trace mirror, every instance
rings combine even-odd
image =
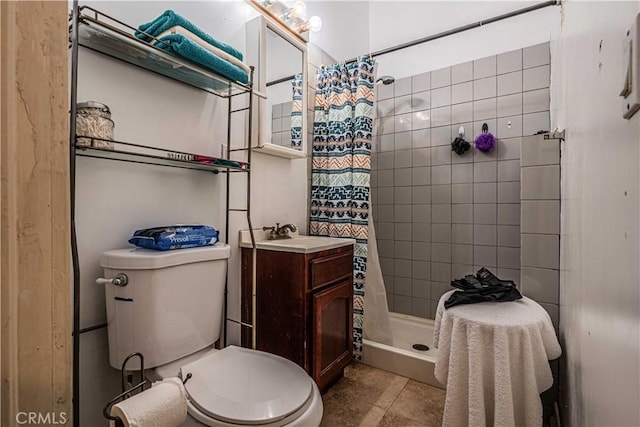
[[[302,149],[300,136],[302,122],[296,118],[301,117],[301,96],[302,68],[303,64],[301,51],[274,32],[271,28],[267,28],[266,47],[266,89],[267,101],[266,122],[267,126],[265,142],[269,142],[273,144],[298,150]],[[296,100],[296,109],[292,106]]]
[[[264,153],[290,158],[299,158],[306,157],[306,145],[307,49],[306,45],[283,29],[276,23],[270,22],[269,18],[261,16],[247,24],[247,45],[253,45],[252,40],[256,40],[257,49],[247,49],[247,56],[250,64],[256,64],[255,87],[264,97],[258,98],[258,108],[257,145]]]

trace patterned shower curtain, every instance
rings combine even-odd
[[[291,122],[291,148],[302,150],[302,118],[303,96],[302,90],[303,76],[302,74],[296,74],[292,82],[292,99]]]
[[[354,278],[353,337],[354,357],[359,359],[362,353],[363,317],[367,256],[368,218],[370,206],[370,170],[375,76],[374,71],[374,61],[369,57],[361,57],[355,62],[333,65],[319,70],[317,74],[317,87],[315,95],[311,201],[310,224],[310,234],[323,236],[352,238],[356,239],[354,258]]]

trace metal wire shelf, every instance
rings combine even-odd
[[[152,44],[139,39],[134,36],[137,29],[88,6],[79,7],[78,27],[78,45],[130,64],[183,83],[193,87],[221,97],[226,98],[251,91],[251,86],[233,81],[212,71],[203,68],[183,58],[171,54]],[[163,42],[149,35],[157,44]]]
[[[216,173],[222,172],[249,172],[249,163],[234,161],[196,154],[153,147],[127,142],[88,137],[77,135],[75,147],[77,156],[87,157],[135,163],[204,171]],[[80,141],[91,141],[91,146],[77,143]],[[95,146],[95,145],[113,144],[114,148]]]
[[[250,67],[249,84],[238,83],[180,57],[168,53],[154,45],[138,39],[134,36],[135,28],[90,7],[78,5],[78,0],[73,0],[73,7],[69,22],[69,42],[71,62],[71,81],[69,143],[71,248],[73,272],[73,427],[80,427],[80,333],[93,330],[97,327],[81,328],[80,317],[81,284],[80,275],[80,260],[78,248],[76,226],[76,157],[85,157],[219,173],[226,173],[225,224],[224,242],[228,243],[230,228],[230,213],[240,211],[245,212],[248,229],[253,231],[251,216],[251,176],[253,109],[254,97],[266,96],[253,90],[254,78],[254,67]],[[226,152],[219,158],[153,147],[121,141],[113,141],[76,135],[76,120],[78,96],[79,50],[80,46],[114,59],[191,87],[226,99]],[[232,127],[231,122],[232,114],[246,114],[247,126],[243,134],[246,162],[231,160]],[[246,187],[246,209],[230,209],[230,188],[232,172],[240,172]],[[107,405],[105,412],[110,412],[109,405],[127,396],[135,390],[144,388],[145,381],[124,392]],[[247,96],[247,108],[231,108],[236,95]],[[225,301],[228,297],[228,280],[225,280]],[[227,327],[224,331],[224,346],[227,342]],[[156,38],[151,37],[152,43],[163,43]],[[227,318],[227,304],[224,304],[224,318]],[[252,241],[255,249],[255,240],[252,232]]]

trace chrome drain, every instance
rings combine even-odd
[[[420,351],[428,351],[429,349],[429,347],[427,345],[423,344],[413,344],[413,349]]]

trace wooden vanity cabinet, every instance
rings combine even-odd
[[[256,349],[279,355],[296,363],[309,373],[323,392],[343,375],[344,369],[352,357],[353,305],[353,245],[307,254],[258,249],[256,260]],[[251,281],[252,249],[242,248],[242,323],[242,347],[252,347],[252,332],[250,327],[252,314]]]

